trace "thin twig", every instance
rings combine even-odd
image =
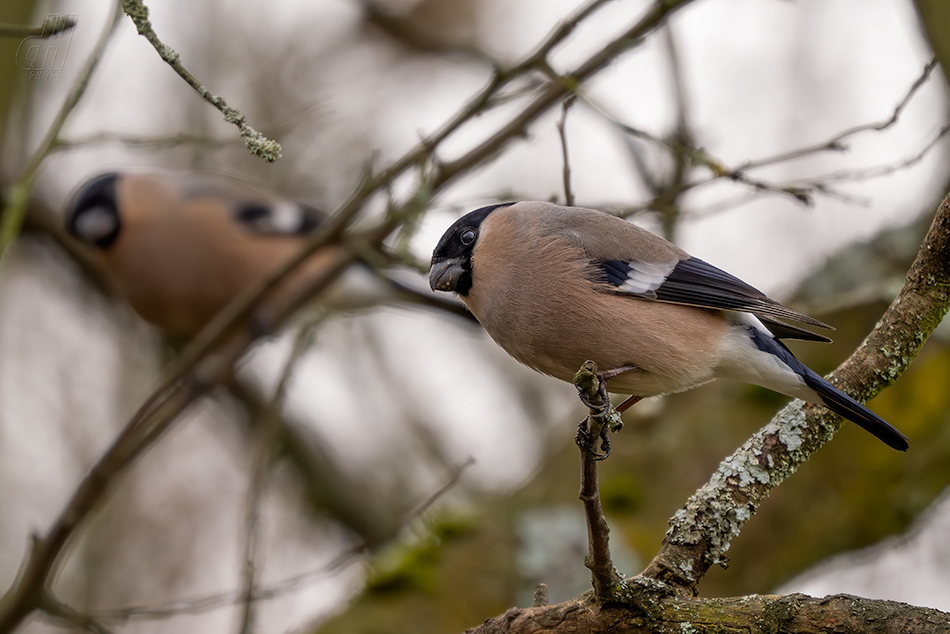
[[[930,140],[926,142],[918,152],[896,163],[853,170],[844,170],[817,177],[811,182],[817,187],[830,182],[861,181],[890,175],[900,170],[917,165],[950,131],[950,125],[940,128]]]
[[[916,93],[926,82],[939,63],[935,57],[925,66],[924,70],[892,112],[889,118],[877,122],[859,125],[840,132],[824,142],[766,158],[748,162],[737,167],[735,171],[742,172],[796,159],[811,154],[827,151],[843,151],[848,148],[843,142],[848,138],[862,132],[869,131],[882,131],[897,123],[903,111]]]
[[[592,454],[589,447],[579,446],[581,465],[580,487],[579,498],[583,503],[588,530],[589,546],[585,564],[591,571],[594,596],[601,601],[611,601],[621,596],[625,588],[623,577],[615,568],[611,559],[609,545],[609,527],[603,512],[599,491],[597,457]],[[611,415],[620,418],[612,409],[606,392],[597,373],[597,365],[588,360],[574,377],[574,384],[590,405],[590,412],[586,420],[588,437],[593,440],[598,439],[606,422],[605,417]]]
[[[162,60],[169,64],[181,78],[193,88],[198,95],[210,103],[222,113],[226,122],[237,126],[249,152],[269,162],[273,162],[281,158],[281,146],[276,141],[269,139],[246,123],[244,115],[236,109],[228,105],[225,99],[213,93],[196,79],[183,65],[177,52],[161,41],[155,32],[149,19],[149,10],[142,0],[122,0],[122,8],[134,23],[139,34],[146,38],[158,53]]]
[[[45,591],[40,601],[40,608],[48,617],[73,627],[80,628],[92,634],[112,634],[111,630],[90,615],[81,613],[65,603],[58,600],[49,593]]]
[[[574,206],[574,196],[571,187],[571,171],[565,126],[567,114],[571,107],[575,103],[576,99],[573,95],[563,101],[561,116],[556,124],[561,143],[563,167],[562,170],[563,184],[565,196],[565,204],[568,206]]]
[[[908,104],[931,75],[936,63],[935,59],[926,65],[921,75],[917,78],[887,119],[853,127],[836,134],[826,141],[763,158],[748,161],[735,167],[730,166],[704,149],[682,145],[673,141],[661,139],[644,130],[626,124],[582,91],[575,91],[579,98],[626,134],[653,144],[676,156],[686,152],[691,162],[705,167],[711,172],[708,176],[684,182],[677,187],[659,193],[652,191],[652,199],[640,205],[625,207],[615,213],[623,218],[662,205],[666,199],[726,179],[749,186],[756,192],[774,193],[808,206],[814,204],[814,194],[835,195],[824,183],[832,181],[856,181],[884,176],[918,163],[947,133],[950,126],[944,126],[917,154],[896,164],[859,170],[844,171],[786,184],[777,184],[748,176],[750,171],[824,152],[841,152],[847,149],[846,140],[852,136],[867,131],[882,131],[897,123]]]

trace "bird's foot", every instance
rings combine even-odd
[[[611,426],[605,420],[612,409],[604,380],[599,380],[598,397],[596,401],[588,397],[586,393],[579,391],[579,398],[591,411],[591,415],[580,422],[575,437],[575,442],[583,449],[595,457],[598,461],[606,459],[611,451],[611,443],[609,437]],[[594,421],[588,419],[597,419],[600,424],[599,436],[601,440],[599,453],[595,446],[596,440],[591,436],[589,423]]]
[[[585,451],[594,456],[596,460],[605,460],[612,450],[609,433],[618,431],[624,426],[617,409],[612,408],[607,391],[607,382],[618,375],[639,369],[631,364],[604,371],[597,371],[596,364],[588,360],[575,376],[574,381],[580,399],[590,410],[590,414],[578,426],[575,442]],[[599,453],[596,447],[596,440],[591,432],[591,428],[597,430],[597,435],[601,440]],[[624,409],[637,401],[632,397],[623,403]],[[597,387],[596,396],[590,394],[595,379]]]
[[[611,442],[609,436],[609,431],[607,425],[602,425],[600,429],[599,438],[601,439],[600,452],[598,452],[595,446],[595,439],[591,436],[588,425],[588,419],[586,418],[579,423],[575,437],[575,443],[581,448],[593,456],[595,460],[600,461],[604,460],[611,454]]]

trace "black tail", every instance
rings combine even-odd
[[[819,394],[825,406],[832,411],[857,424],[894,449],[904,451],[908,450],[908,440],[902,433],[854,399],[835,388],[811,370],[805,368],[804,379],[806,385]]]

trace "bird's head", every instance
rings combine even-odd
[[[121,228],[121,222],[118,210],[116,191],[116,182],[119,177],[118,173],[107,173],[96,177],[84,184],[74,197],[66,216],[66,227],[68,232],[81,241],[104,250],[109,248],[118,238]]]
[[[489,215],[496,209],[514,204],[515,203],[503,203],[484,207],[468,213],[451,225],[442,236],[433,253],[430,267],[429,278],[430,287],[435,291],[454,292],[463,297],[467,295],[472,286],[472,257],[477,244],[482,224]]]

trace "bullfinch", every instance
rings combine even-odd
[[[689,254],[659,236],[616,217],[598,211],[539,202],[520,202],[487,206],[466,214],[448,228],[434,249],[429,276],[431,289],[456,293],[493,338],[512,357],[537,371],[570,382],[585,360],[592,360],[610,376],[610,391],[644,397],[682,391],[718,378],[736,379],[826,407],[860,426],[896,450],[907,450],[907,437],[858,402],[837,389],[796,359],[779,339],[831,340],[787,321],[823,328],[832,327],[782,305],[737,278]]]
[[[321,225],[325,215],[311,207],[259,191],[237,180],[209,173],[106,173],[90,180],[74,195],[66,215],[67,230],[96,253],[121,294],[141,317],[172,336],[192,337],[236,296],[280,267],[302,248],[309,234]],[[381,303],[412,302],[461,314],[468,313],[456,300],[447,302],[423,286],[418,291],[374,272],[361,262],[349,269],[317,298],[320,305],[332,310],[358,309]],[[342,247],[328,246],[311,256],[276,292],[286,293],[320,274],[333,259],[331,250]]]

